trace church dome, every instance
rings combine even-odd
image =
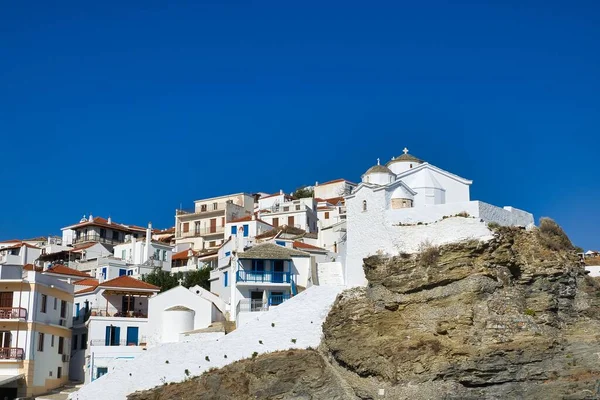
[[[386,165],[395,175],[402,173],[423,163],[424,161],[408,153],[408,149],[406,148],[402,151],[405,153],[397,157],[391,159]]]
[[[378,163],[367,170],[362,176],[362,181],[368,183],[376,184],[380,185],[384,185],[395,181],[395,174],[387,167],[379,164],[379,158],[377,161]]]

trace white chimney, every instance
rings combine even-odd
[[[110,215],[107,220],[108,225],[109,224],[112,224],[112,220]]]
[[[253,221],[257,220],[256,219],[256,214],[253,213],[251,219]]]
[[[90,213],[88,221],[93,222],[93,215]]]
[[[279,193],[280,195],[285,193],[283,191],[281,188]]]
[[[132,234],[131,239],[131,262],[134,263],[135,263],[136,242],[136,240],[135,236],[133,236]]]
[[[317,185],[319,184],[317,180],[315,183],[315,186],[319,186]]]
[[[146,230],[146,249],[145,260],[149,260],[150,258],[150,249],[152,230],[152,225],[150,221]]]

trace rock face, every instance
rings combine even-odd
[[[365,259],[364,267],[369,287],[344,291],[338,298],[323,326],[324,339],[318,352],[312,350],[275,353],[239,362],[181,384],[166,386],[145,394],[135,394],[129,399],[240,399],[261,398],[286,399],[600,399],[600,289],[597,282],[587,277],[574,252],[566,245],[554,242],[536,229],[498,228],[494,239],[485,243],[474,241],[447,245],[440,248],[426,247],[417,255],[402,254],[392,258],[376,256]]]
[[[417,256],[402,255],[389,259],[375,256],[366,259],[364,267],[369,284],[367,288],[344,292],[338,299],[324,325],[324,349],[343,370],[342,374],[360,399],[379,399],[379,388],[385,391],[385,398],[405,399],[594,399],[600,397],[600,315],[597,283],[587,277],[574,252],[554,250],[545,245],[537,230],[530,232],[515,228],[498,229],[495,239],[487,243],[474,241],[427,249]]]
[[[129,400],[204,399],[240,400],[261,399],[321,399],[344,400],[353,397],[352,389],[346,388],[342,380],[338,378],[332,366],[315,350],[292,350],[285,352],[279,352],[263,355],[254,359],[242,360],[218,370],[208,372],[199,377],[181,383],[168,385],[128,396]]]

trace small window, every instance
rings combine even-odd
[[[325,212],[324,215],[324,219],[327,219],[325,220],[329,219],[329,212]]]
[[[162,255],[162,261],[167,261],[167,251],[165,250],[163,250]]]
[[[296,205],[295,208],[298,212],[301,208],[301,206],[300,205]]]
[[[112,239],[118,241],[119,239],[119,232],[117,231],[112,231]]]
[[[183,232],[185,233],[189,232],[189,223],[187,222],[185,223],[183,223]]]
[[[216,202],[214,203],[213,204],[213,210],[217,210],[218,208],[218,203]]]
[[[60,317],[62,318],[66,318],[67,301],[61,300],[61,304]]]
[[[216,246],[216,242],[214,241],[210,241],[209,243],[209,247],[214,247]]]
[[[72,344],[72,350],[77,350],[78,340],[78,335],[73,335]]]
[[[243,225],[244,232],[243,236],[246,237],[250,236],[249,235],[249,225],[245,224],[246,225]]]
[[[230,256],[231,252],[229,252],[229,251],[225,253],[225,256],[228,257]]]
[[[126,274],[130,276],[133,275],[133,270],[129,270],[126,272],[128,273]]]
[[[39,332],[38,335],[38,344],[37,349],[39,352],[43,352],[44,350],[44,333]]]
[[[126,250],[122,250],[122,255],[121,259],[125,260],[126,258]]]
[[[104,238],[102,239],[106,238],[106,230],[103,228],[101,228],[100,231],[100,238]],[[86,234],[87,236],[87,231]]]
[[[62,376],[62,367],[57,367],[57,379],[60,379]]]
[[[51,347],[54,347],[54,340],[55,336],[53,335],[51,335]]]
[[[41,307],[40,311],[43,313],[46,313],[47,311],[47,295],[43,294],[41,296]]]
[[[231,235],[236,235],[237,233],[237,226],[231,226]]]
[[[224,273],[224,287],[228,287],[228,273],[226,270]]]
[[[52,377],[53,376],[53,372],[51,371],[49,371],[49,376]]]
[[[54,302],[53,306],[54,310],[57,310],[57,300],[59,299],[55,298],[54,297]]]
[[[289,206],[285,206],[284,208],[283,206],[283,210],[284,212],[289,211]]]
[[[206,212],[207,210],[207,206],[208,205],[204,204],[202,205],[201,206],[201,212]]]
[[[363,200],[363,211],[367,211],[367,201],[365,200]]]
[[[413,168],[413,164],[410,164],[410,168]]]
[[[85,333],[83,333],[81,337],[81,349],[86,349],[87,347],[87,334]]]

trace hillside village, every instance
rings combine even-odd
[[[262,353],[293,348],[318,347],[322,336],[321,326],[337,295],[347,288],[366,286],[363,259],[378,254],[412,254],[431,246],[440,246],[466,240],[490,241],[493,226],[534,227],[533,214],[511,206],[497,206],[470,198],[470,188],[473,182],[411,155],[407,148],[383,165],[378,159],[358,180],[341,179],[320,183],[298,193],[215,193],[215,197],[189,200],[193,207],[174,210],[174,227],[166,229],[128,224],[126,218],[117,221],[108,216],[86,215],[57,227],[62,235],[0,241],[0,318],[3,325],[0,355],[0,398],[32,397],[60,391],[71,382],[76,382],[78,391],[71,394],[74,399],[123,398],[133,392],[171,382]],[[167,289],[148,282],[148,276],[160,272],[179,276],[178,285]],[[204,270],[208,277],[206,284],[184,284],[185,276]],[[600,265],[590,261],[600,258],[592,252],[581,254],[592,274],[600,275]]]

